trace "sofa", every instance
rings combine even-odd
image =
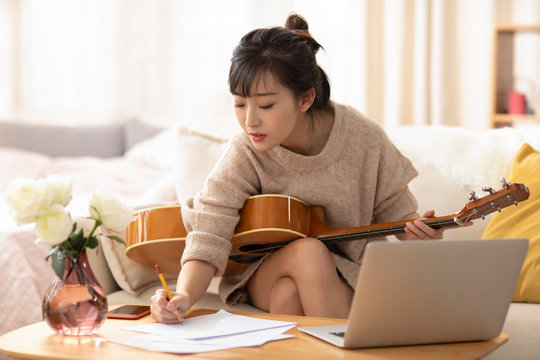
[[[517,168],[516,156],[526,142],[534,149],[540,149],[540,127],[491,129],[481,130],[442,126],[405,126],[387,130],[388,135],[400,151],[410,158],[420,174],[409,185],[419,204],[419,213],[433,208],[439,216],[457,213],[469,202],[469,194],[473,189],[479,197],[485,194],[481,187],[488,186],[499,190],[501,177],[507,178]],[[226,135],[218,137],[183,127],[175,127],[158,131],[150,128],[147,136],[137,135],[138,140],[121,154],[116,156],[161,170],[146,179],[148,185],[132,198],[132,205],[137,209],[181,203],[185,197],[193,194],[200,189],[204,180],[227,146]],[[488,216],[483,220],[478,219],[473,226],[447,230],[444,237],[448,239],[473,239],[497,237],[522,237],[520,230],[503,223],[514,212],[512,219],[517,224],[522,217],[519,212],[524,208],[534,225],[527,227],[531,238],[530,249],[520,279],[520,288],[510,306],[503,331],[509,334],[509,341],[486,358],[491,359],[535,359],[540,357],[540,291],[535,288],[535,279],[540,280],[540,274],[535,274],[537,257],[536,244],[540,242],[538,221],[540,210],[535,191],[540,192],[540,184],[533,173],[540,164],[533,155],[531,175],[526,179],[531,193],[531,198],[519,205]],[[136,303],[150,303],[150,297],[161,285],[153,269],[142,266],[125,256],[125,246],[102,238],[98,248],[89,252],[89,260],[98,280],[107,293],[109,304]],[[194,307],[254,312],[261,311],[248,304],[242,304],[230,307],[223,304],[217,295],[217,288],[221,278],[215,277],[205,296]],[[174,288],[176,274],[165,274],[169,285]],[[36,247],[36,254],[46,254],[46,249]],[[40,270],[42,274],[48,271],[46,266]]]

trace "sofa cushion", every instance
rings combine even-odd
[[[11,147],[44,154],[54,157],[61,156],[67,156],[71,157],[82,156],[91,156],[107,158],[110,157],[121,156],[124,152],[124,135],[123,124],[117,124],[101,126],[76,127],[9,123],[0,123],[0,146],[7,147]]]
[[[538,336],[540,332],[540,304],[512,303],[509,308],[505,322],[502,331],[509,335],[508,342],[484,358],[487,360],[529,359],[540,359],[540,340]]]
[[[124,290],[134,296],[138,296],[148,288],[154,286],[159,279],[156,273],[155,269],[148,268],[133,261],[125,255],[125,245],[121,244],[102,235],[100,240],[104,255],[110,270],[117,284]],[[176,283],[176,276],[165,275],[165,279],[169,282]],[[115,234],[121,238],[125,238],[125,234]]]
[[[124,135],[124,142],[125,150],[127,151],[140,142],[150,138],[164,130],[163,128],[143,123],[137,119],[131,119],[124,123],[123,129]]]
[[[87,249],[86,251],[89,263],[98,283],[105,292],[107,294],[114,292],[120,289],[115,280],[112,274],[104,256],[102,247],[101,242],[96,248],[92,249]]]
[[[508,180],[515,183],[523,183],[530,189],[530,198],[515,207],[506,208],[502,213],[496,213],[483,234],[483,238],[487,239],[494,238],[529,238],[529,247],[519,278],[514,295],[513,301],[522,302],[531,302],[540,303],[540,186],[540,153],[525,142],[516,154],[509,173]]]

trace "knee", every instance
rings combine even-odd
[[[295,279],[299,276],[303,278],[310,278],[315,281],[326,278],[336,267],[335,262],[328,248],[319,240],[312,238],[302,238],[294,241],[283,249],[286,253],[287,260],[287,264],[286,268],[291,277]]]
[[[333,264],[333,259],[330,252],[324,243],[314,238],[303,238],[294,241],[287,246],[288,250],[292,255],[296,266],[303,264],[317,264],[322,265],[329,262]]]

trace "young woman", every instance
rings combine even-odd
[[[233,137],[229,149],[208,178],[201,192],[185,201],[182,207],[183,220],[188,233],[176,290],[170,302],[163,290],[158,290],[152,298],[152,316],[157,321],[165,323],[179,323],[188,309],[204,295],[213,276],[222,275],[225,270],[235,228],[239,220],[239,211],[249,196],[257,194],[281,194],[293,196],[310,204],[324,206],[326,219],[333,228],[345,228],[410,219],[400,240],[442,238],[442,230],[435,230],[418,220],[417,203],[408,188],[408,182],[418,174],[410,162],[391,143],[379,125],[352,108],[330,101],[330,86],[325,72],[317,65],[316,54],[321,46],[310,35],[306,21],[294,13],[287,18],[286,26],[254,30],[244,36],[234,51],[229,76],[230,90],[234,99],[234,111],[242,132]],[[248,302],[260,309],[274,313],[346,318],[348,314],[366,239],[328,246],[313,238],[298,239],[251,265],[240,275],[223,277],[220,286],[220,297],[229,304]],[[424,217],[434,216],[434,210],[425,212]]]

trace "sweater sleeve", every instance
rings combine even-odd
[[[418,205],[416,200],[408,188],[408,184],[418,173],[409,159],[404,156],[391,142],[384,133],[381,140],[381,145],[375,199],[373,215],[374,215],[373,223],[382,223],[401,220],[407,215],[417,211]]]
[[[187,198],[182,205],[182,218],[187,231],[186,244],[181,261],[182,266],[187,262],[193,260],[205,261],[215,266],[217,270],[216,275],[222,275],[225,271],[229,254],[231,250],[231,240],[234,234],[235,228],[239,220],[239,212],[248,197],[257,193],[260,186],[257,172],[253,164],[254,159],[247,146],[234,137],[229,148],[206,180],[202,190],[196,196]]]

